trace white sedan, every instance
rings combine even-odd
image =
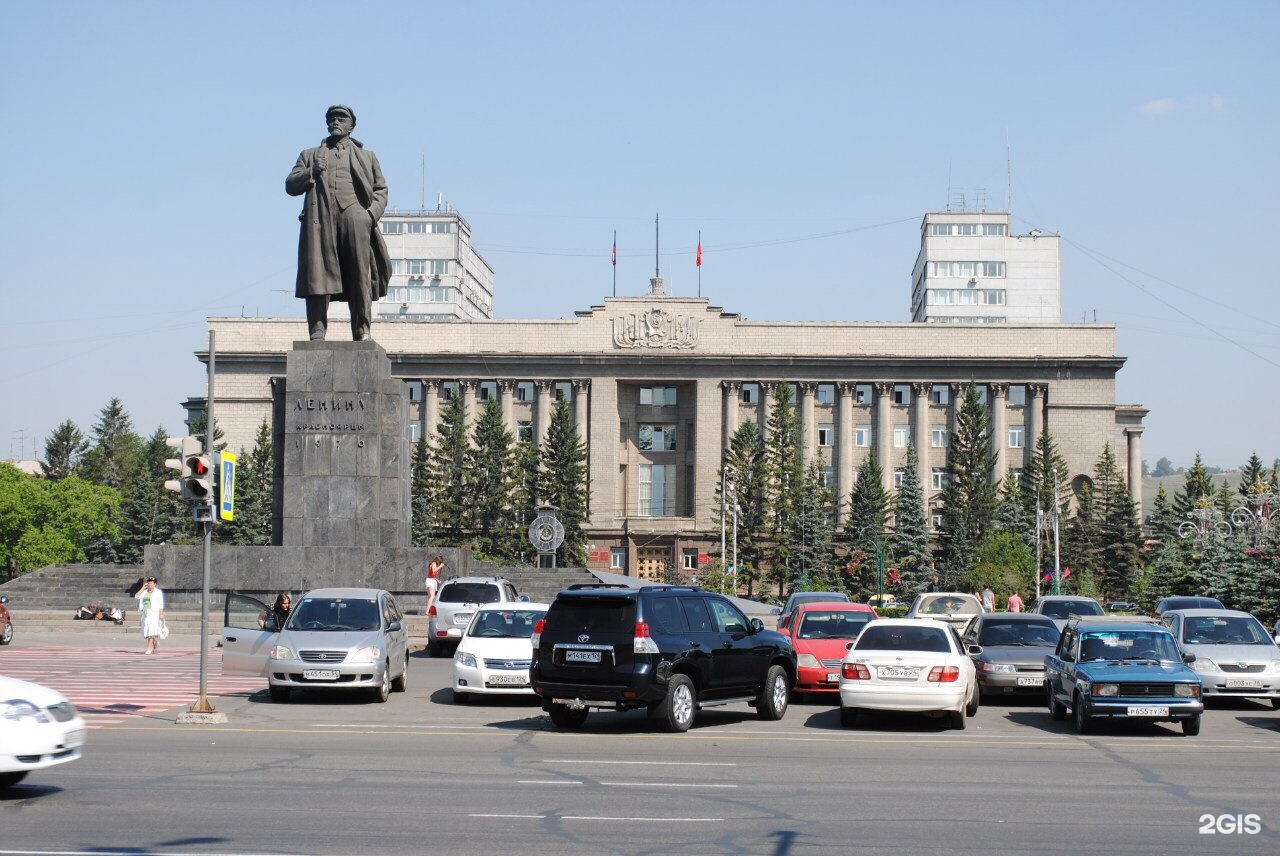
[[[967,718],[976,714],[979,702],[975,668],[969,655],[981,653],[981,646],[969,646],[967,651],[956,633],[946,622],[932,619],[881,619],[869,624],[844,657],[839,688],[842,725],[856,726],[859,713],[865,711],[948,712],[952,727],[964,730]]]
[[[549,605],[540,603],[518,602],[485,605],[477,609],[460,641],[453,658],[453,701],[465,705],[473,695],[533,695],[529,675],[532,657],[531,635],[537,622],[545,617]]]
[[[85,738],[85,723],[71,703],[57,691],[37,684],[0,675],[0,790],[15,786],[31,772],[80,758]]]

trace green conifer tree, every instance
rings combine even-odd
[[[513,436],[505,426],[501,405],[495,398],[485,403],[475,427],[468,463],[471,499],[468,524],[475,548],[485,556],[503,563],[514,561],[519,552],[518,525],[512,504],[515,482]]]
[[[791,563],[797,539],[801,496],[803,491],[804,471],[800,442],[800,426],[793,400],[792,384],[783,382],[776,385],[766,438],[768,534],[770,540],[766,552],[770,566],[768,580],[775,585],[779,596],[791,589],[796,572]]]
[[[849,515],[845,525],[846,536],[851,549],[874,555],[886,541],[886,528],[890,503],[890,498],[883,484],[883,472],[873,449],[864,463],[856,472],[855,484],[850,496]]]
[[[541,466],[538,490],[540,501],[558,507],[559,519],[565,530],[564,542],[557,552],[557,565],[565,567],[586,567],[586,535],[583,527],[588,519],[589,499],[589,487],[587,477],[587,451],[585,443],[580,439],[568,402],[561,399],[553,409],[546,440],[541,451]]]
[[[735,491],[730,497],[727,512],[727,533],[732,537],[733,499],[735,495],[737,504],[738,585],[745,585],[747,598],[752,596],[764,555],[763,546],[767,541],[766,520],[767,510],[768,473],[765,444],[757,423],[751,420],[740,425],[731,439],[730,445],[722,454],[721,480],[718,486],[714,514],[718,516],[724,487],[723,478],[725,465],[733,468]],[[726,562],[732,562],[732,553],[726,557]]]
[[[900,575],[900,590],[903,598],[910,599],[925,589],[934,573],[932,542],[918,470],[918,455],[913,444],[908,449],[903,481],[896,495],[895,508],[895,524],[892,540],[893,552]]]
[[[953,586],[968,577],[974,563],[978,546],[991,528],[997,496],[992,479],[997,455],[992,444],[991,414],[982,401],[972,381],[966,388],[957,418],[957,426],[948,449],[947,460],[947,481],[941,495],[943,525],[941,531],[942,555],[940,573],[944,585]]]
[[[272,544],[272,495],[274,483],[274,456],[272,432],[269,423],[264,420],[257,429],[253,448],[247,452],[242,449],[237,456],[234,517],[232,521],[220,522],[214,531],[223,543],[247,546],[266,546]]]
[[[72,421],[68,419],[58,425],[45,441],[45,459],[40,462],[45,478],[56,481],[76,473],[82,458],[90,447],[89,441]]]
[[[467,468],[467,462],[470,445],[467,431],[465,406],[462,396],[455,394],[442,411],[436,433],[431,440],[428,461],[428,530],[432,533],[433,545],[456,547],[464,545],[467,539],[468,508],[471,499]]]

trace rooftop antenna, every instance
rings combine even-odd
[[[436,211],[439,212],[443,205],[443,196],[442,192],[438,192],[438,195]]]
[[[1006,160],[1007,164],[1006,191],[1006,213],[1012,213],[1012,182],[1011,159],[1011,148],[1009,140],[1009,129],[1006,125]]]
[[[952,183],[952,164],[949,160],[948,164],[947,183],[946,206],[947,211],[951,211]]]
[[[659,255],[660,238],[659,225],[659,215],[655,212],[655,274],[651,281],[651,287],[650,296],[665,296],[665,292],[662,277],[660,276]]]

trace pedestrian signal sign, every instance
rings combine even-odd
[[[233,453],[224,452],[220,453],[220,464],[218,506],[220,519],[226,521],[232,521],[234,516],[234,500],[236,457]]]

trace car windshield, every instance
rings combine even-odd
[[[977,643],[983,646],[1056,646],[1061,633],[1051,621],[1020,621],[995,619],[984,622]]]
[[[936,595],[923,598],[918,613],[923,614],[947,615],[954,614],[980,614],[982,605],[975,599],[952,595]]]
[[[495,603],[500,601],[500,591],[498,586],[494,584],[481,582],[452,582],[445,585],[440,591],[437,601],[441,603]]]
[[[486,638],[530,638],[535,624],[546,615],[544,610],[481,610],[476,616],[466,634],[471,637]]]
[[[797,635],[797,639],[852,639],[857,637],[869,621],[876,617],[871,613],[867,612],[840,610],[811,610],[804,612]]]
[[[335,598],[308,598],[293,608],[285,629],[313,631],[367,631],[380,629],[380,619],[377,601],[373,599]]]
[[[950,653],[951,649],[945,631],[934,627],[915,627],[896,624],[885,626],[873,621],[863,632],[855,645],[856,650],[914,651],[944,653]]]
[[[1095,660],[1134,660],[1181,661],[1172,637],[1168,632],[1150,631],[1103,631],[1082,635],[1080,662]]]
[[[1218,599],[1203,597],[1174,597],[1165,599],[1160,605],[1161,612],[1183,609],[1219,609],[1224,608],[1222,603]]]
[[[1271,645],[1272,641],[1258,621],[1252,617],[1240,616],[1206,616],[1186,618],[1183,630],[1183,641],[1189,644],[1214,645]]]
[[[1099,603],[1090,599],[1081,599],[1066,601],[1043,601],[1037,611],[1042,614],[1052,618],[1063,619],[1080,616],[1100,616],[1105,614]]]
[[[848,596],[840,593],[822,593],[810,592],[812,593],[797,594],[792,596],[791,609],[793,610],[806,603],[836,602],[849,602]]]

